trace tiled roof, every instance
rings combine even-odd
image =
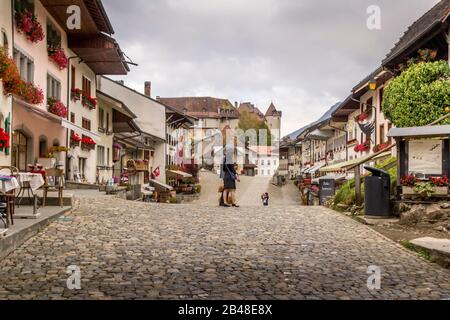
[[[181,112],[186,112],[188,115],[199,118],[219,118],[223,117],[234,118],[238,118],[239,114],[238,110],[233,106],[229,100],[210,97],[178,97],[176,98],[157,98],[160,102],[173,108]]]
[[[434,26],[439,25],[445,22],[448,18],[449,14],[450,0],[442,0],[438,3],[426,13],[411,25],[395,45],[390,52],[383,61],[383,65],[387,64],[395,58],[406,50],[418,40],[425,36]]]

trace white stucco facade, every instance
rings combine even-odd
[[[0,46],[6,48],[9,56],[12,56],[13,51],[12,38],[12,26],[11,5],[11,1],[5,1],[0,1]],[[5,120],[9,117],[11,117],[12,107],[12,97],[4,95],[3,90],[3,84],[0,79],[0,128],[5,129]],[[0,166],[7,166],[11,164],[11,150],[4,150],[6,149],[0,151]],[[9,128],[9,133],[11,137],[11,128]]]

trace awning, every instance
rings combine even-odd
[[[181,176],[183,178],[190,178],[194,177],[190,174],[182,171],[176,170],[167,170],[167,173],[170,174],[178,176]]]
[[[155,187],[156,190],[172,191],[173,189],[174,188],[166,184],[156,180],[150,180],[149,184],[154,187]]]
[[[390,157],[392,155],[390,151],[388,151],[380,154],[374,157],[371,155],[362,158],[354,159],[349,161],[343,162],[325,167],[320,169],[320,172],[333,172],[343,170],[349,170],[354,168],[368,161],[373,161],[381,159],[386,157]]]
[[[305,173],[313,174],[315,173],[325,166],[325,164],[321,164],[314,166],[305,171]]]
[[[100,139],[100,135],[97,134],[81,127],[76,125],[65,119],[61,119],[61,125],[66,128],[70,130],[72,130],[76,133],[81,134],[90,138],[94,140],[94,141]]]

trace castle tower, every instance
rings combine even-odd
[[[275,136],[278,142],[281,138],[281,126],[282,112],[277,110],[275,106],[272,102],[267,111],[265,115],[266,121],[268,126],[271,131],[272,135]]]

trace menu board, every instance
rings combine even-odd
[[[409,172],[427,175],[441,175],[443,170],[442,164],[443,160],[443,144],[442,140],[432,139],[419,139],[409,141],[409,151],[408,149],[409,157]]]

